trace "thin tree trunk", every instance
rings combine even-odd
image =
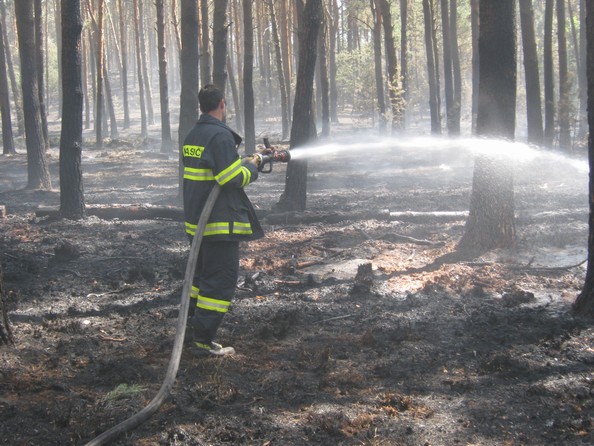
[[[562,150],[571,150],[570,118],[570,83],[568,71],[567,49],[566,26],[565,0],[556,0],[557,10],[557,25],[558,47],[559,81],[559,145]]]
[[[392,114],[392,133],[401,126],[401,107],[402,103],[401,92],[398,87],[398,70],[396,52],[394,40],[392,20],[392,16],[388,0],[379,0],[379,5],[381,13],[384,32],[384,46],[386,54],[386,68],[388,75],[388,93]]]
[[[11,89],[13,93],[13,100],[15,105],[15,109],[17,121],[17,136],[21,136],[25,133],[24,118],[22,98],[22,94],[21,89],[16,79],[13,62],[11,48],[9,44],[10,40],[8,38],[6,20],[6,8],[4,2],[6,0],[0,0],[0,9],[2,26],[3,40],[7,43],[5,46],[5,52],[8,74],[10,81]]]
[[[588,48],[587,32],[585,24],[586,22],[586,4],[585,0],[580,0],[580,7],[579,20],[581,24],[579,28],[579,55],[575,58],[579,61],[578,72],[579,91],[580,103],[580,111],[578,131],[578,137],[580,140],[585,139],[587,140],[588,130],[588,108],[587,110],[588,98],[587,59],[587,46]]]
[[[431,134],[441,134],[440,102],[439,97],[439,82],[437,76],[437,55],[435,51],[433,20],[433,5],[432,0],[423,0],[424,21],[426,54],[427,56],[427,63],[429,86],[429,104],[431,119]]]
[[[85,129],[90,129],[90,101],[88,89],[88,67],[89,63],[88,58],[88,45],[87,40],[84,39],[84,35],[83,33],[82,44],[82,59],[83,68],[82,66],[83,86],[84,107],[85,111]]]
[[[227,62],[227,35],[228,27],[226,23],[227,15],[227,10],[228,0],[219,0],[214,3],[213,24],[213,74],[212,76],[213,82],[224,94],[227,80],[227,74],[225,70]]]
[[[471,6],[471,23],[472,45],[472,86],[471,127],[471,133],[476,135],[476,119],[478,112],[478,96],[479,74],[479,59],[478,46],[479,24],[479,0],[470,0]]]
[[[410,96],[409,87],[408,56],[408,0],[400,0],[401,35],[400,43],[401,47],[400,57],[401,65],[402,93],[403,105],[401,115],[401,128],[405,130],[407,123],[407,105],[409,102]]]
[[[97,148],[103,148],[103,120],[104,100],[103,89],[104,69],[103,64],[104,60],[103,41],[103,29],[104,7],[104,0],[98,0],[98,16],[95,29],[96,37],[95,42],[96,56],[95,54],[96,62],[96,113],[95,121],[96,143]],[[88,11],[92,14],[91,10]]]
[[[44,75],[44,41],[42,4],[42,0],[34,0],[35,28],[35,39],[38,86],[39,104],[39,111],[41,119],[43,141],[46,152],[49,148],[49,141],[47,115],[46,105]]]
[[[551,147],[553,143],[555,131],[555,109],[554,90],[553,67],[553,57],[552,40],[554,8],[554,0],[545,0],[545,14],[544,37],[544,92],[545,110],[544,133],[544,141],[546,146]]]
[[[328,21],[325,15],[322,15],[322,22],[318,40],[319,42],[319,61],[318,65],[320,77],[320,88],[322,116],[321,123],[322,121],[321,136],[324,137],[330,137],[330,109],[329,92],[330,88],[329,84],[328,65]]]
[[[245,148],[246,154],[251,154],[255,152],[256,143],[255,138],[255,109],[254,100],[253,77],[254,44],[253,21],[253,5],[251,0],[242,0],[244,26],[243,27],[244,51],[243,74],[244,106],[245,136]]]
[[[241,103],[240,95],[235,74],[233,67],[233,63],[231,59],[231,55],[228,51],[227,56],[227,68],[228,75],[227,75],[230,87],[233,100],[234,109],[235,125],[238,133],[243,133],[243,121],[242,123],[243,113]]]
[[[17,24],[19,49],[21,64],[21,80],[23,100],[27,154],[28,180],[27,189],[51,189],[51,182],[46,158],[39,104],[38,82],[36,58],[34,11],[32,1],[19,1],[14,4]]]
[[[288,96],[288,91],[286,90],[285,75],[283,67],[282,54],[279,33],[278,35],[277,21],[273,3],[271,0],[268,4],[270,17],[272,38],[276,59],[276,63],[281,99],[281,110],[282,132],[282,139],[286,138],[289,132],[290,120],[287,110],[289,101]]]
[[[119,12],[120,49],[121,53],[121,72],[122,94],[124,117],[123,129],[126,129],[130,127],[130,113],[128,87],[128,46],[126,14],[126,10],[124,6],[123,0],[118,0]]]
[[[3,154],[6,155],[15,154],[16,152],[14,144],[12,128],[10,104],[9,89],[6,66],[5,47],[6,45],[3,36],[3,25],[0,21],[0,110],[2,117],[2,130]]]
[[[543,127],[540,82],[536,41],[534,27],[534,13],[532,5],[532,0],[520,0],[520,11],[523,53],[525,76],[526,91],[527,121],[528,142],[532,144],[541,145],[543,142]]]
[[[141,136],[144,138],[148,137],[147,110],[145,99],[146,99],[144,86],[145,84],[142,60],[140,27],[139,4],[139,0],[133,0],[133,7],[134,9],[133,14],[134,18],[135,38],[136,61],[137,75],[139,87],[139,95],[141,118]]]
[[[377,4],[378,0],[370,0],[370,5],[373,18],[373,40],[374,66],[376,93],[378,120],[378,128],[380,135],[385,134],[387,126],[386,109],[384,91],[383,69],[382,68],[381,36],[382,18],[379,8]]]
[[[458,15],[457,0],[450,0],[450,47],[452,63],[453,87],[453,102],[451,111],[452,115],[452,135],[456,136],[460,134],[461,128],[462,83],[459,48],[458,43]]]
[[[61,0],[54,0],[54,8],[55,26],[56,42],[58,66],[58,102],[59,118],[61,118],[63,93],[62,88],[62,45],[61,32],[62,28],[61,19]]]
[[[165,31],[164,4],[163,0],[155,0],[157,21],[158,54],[159,64],[160,105],[161,115],[161,153],[169,153],[172,145],[170,119],[168,86],[167,63],[167,56],[165,42]]]
[[[337,0],[331,0],[329,16],[329,53],[328,53],[330,92],[329,91],[330,109],[330,119],[332,123],[338,123],[338,92],[336,75],[337,77],[337,64],[336,57],[338,50],[338,45],[337,40],[339,29],[339,12]]]
[[[142,77],[144,84],[144,90],[145,104],[147,112],[148,124],[154,124],[154,113],[152,97],[152,91],[150,79],[150,74],[147,65],[148,58],[147,55],[145,31],[144,20],[145,16],[144,11],[144,0],[136,0],[137,2],[139,14],[139,21],[138,19],[140,37],[139,41],[140,45],[140,52],[141,56],[140,61],[142,68]]]
[[[81,40],[83,25],[81,14],[80,0],[62,0],[61,16],[62,20],[62,37],[63,47],[61,63],[63,67],[62,80],[64,95],[63,101],[62,124],[60,144],[60,163],[59,167],[60,181],[60,212],[63,217],[71,219],[80,219],[85,217],[85,207],[81,166],[82,136],[83,91],[81,69]]]
[[[200,66],[202,84],[205,85],[212,83],[212,68],[211,61],[210,42],[209,15],[208,0],[200,0],[201,31]]]
[[[451,52],[450,20],[449,13],[448,0],[441,0],[441,15],[442,31],[443,45],[444,87],[445,98],[446,118],[446,124],[449,136],[459,134],[459,127],[457,134],[455,131],[453,107],[454,107],[453,80],[453,74]]]

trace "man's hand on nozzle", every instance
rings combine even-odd
[[[247,161],[247,162],[253,165],[254,165],[258,170],[262,162],[262,156],[258,153],[254,153],[256,154],[251,155],[244,159]]]

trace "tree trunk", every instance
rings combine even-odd
[[[135,35],[136,64],[139,89],[139,97],[141,117],[141,136],[146,139],[148,136],[147,109],[145,100],[146,98],[144,86],[145,86],[141,47],[140,21],[139,10],[139,0],[133,0],[133,12]]]
[[[199,57],[198,36],[198,8],[195,0],[181,0],[180,26],[181,34],[181,82],[180,105],[180,114],[178,136],[180,148],[185,138],[197,120],[198,114]]]
[[[208,0],[200,0],[201,33],[200,56],[200,69],[202,85],[206,85],[212,83],[212,71],[210,47],[209,9],[208,4]]]
[[[373,18],[373,40],[374,66],[376,93],[378,120],[378,126],[379,134],[382,135],[386,133],[387,124],[385,99],[384,92],[384,83],[382,63],[381,40],[382,17],[377,3],[380,0],[370,0],[370,5]]]
[[[400,42],[401,46],[400,53],[401,68],[402,90],[403,107],[401,113],[401,127],[402,129],[406,128],[407,115],[406,112],[407,106],[410,98],[409,87],[408,56],[408,37],[407,33],[408,27],[408,0],[400,0],[401,35]]]
[[[8,74],[10,81],[11,89],[13,93],[13,97],[17,121],[17,136],[22,136],[25,132],[24,119],[21,89],[17,82],[12,57],[11,47],[8,43],[10,42],[7,32],[6,17],[6,8],[3,0],[0,0],[0,8],[3,38],[5,45],[5,52]]]
[[[579,54],[576,59],[579,61],[578,70],[579,93],[580,101],[580,111],[578,131],[578,137],[580,140],[586,137],[588,133],[588,111],[587,106],[588,100],[587,59],[587,52],[588,44],[586,26],[584,25],[586,22],[586,4],[585,0],[580,0],[580,9],[579,20],[580,24],[579,31]]]
[[[437,55],[435,51],[434,21],[433,14],[433,4],[432,0],[423,0],[425,40],[427,63],[429,86],[429,104],[431,119],[431,134],[441,134],[441,128],[440,105],[439,92],[439,83],[437,73]]]
[[[589,181],[589,201],[590,205],[589,220],[588,257],[586,276],[584,285],[574,304],[574,310],[578,313],[584,315],[594,315],[594,178],[591,173]],[[587,54],[587,84],[588,102],[587,106],[588,112],[589,135],[588,142],[589,164],[590,172],[594,172],[594,47],[588,45]],[[587,11],[585,25],[587,42],[594,42],[594,4],[591,0],[586,3]]]
[[[6,345],[14,343],[14,339],[7,312],[7,306],[6,308],[5,298],[6,294],[4,289],[3,278],[3,270],[1,262],[0,264],[0,345]]]
[[[336,74],[337,76],[337,66],[336,57],[338,49],[339,17],[339,12],[337,0],[331,0],[329,28],[329,53],[328,62],[330,89],[329,95],[330,105],[330,119],[332,123],[338,123],[338,92]]]
[[[442,27],[443,49],[444,81],[445,104],[446,112],[446,124],[449,135],[455,135],[454,114],[453,110],[454,104],[453,81],[453,76],[451,52],[450,22],[449,15],[448,0],[441,0],[441,19]]]
[[[103,33],[104,9],[104,0],[98,0],[98,17],[95,29],[96,35],[96,103],[96,116],[95,120],[96,140],[96,148],[103,148],[103,126],[104,96],[103,92],[104,76],[104,52],[103,48],[104,44]]]
[[[62,27],[61,20],[61,0],[54,0],[54,6],[55,28],[56,41],[58,68],[58,98],[59,118],[61,118],[63,92],[62,91],[62,65],[60,61],[62,60],[62,50],[61,31]]]
[[[85,217],[85,208],[81,165],[82,139],[83,90],[82,85],[81,62],[82,58],[81,49],[81,40],[83,25],[81,14],[80,0],[62,0],[61,13],[62,17],[62,66],[63,102],[59,168],[60,182],[60,214],[65,218],[77,220]]]
[[[276,59],[276,65],[280,92],[281,100],[282,140],[284,140],[289,133],[290,120],[288,111],[289,105],[288,107],[289,100],[285,80],[285,73],[284,73],[280,38],[278,32],[277,21],[273,3],[272,1],[268,3],[270,16],[272,39],[274,47]]]
[[[6,65],[5,48],[6,45],[3,36],[4,35],[2,22],[0,22],[0,110],[2,117],[2,128],[3,154],[8,155],[16,153],[14,144],[12,128],[9,89]]]
[[[322,0],[308,0],[299,23],[299,58],[293,114],[294,118],[291,130],[290,146],[294,150],[316,139],[316,131],[313,106],[313,83],[315,71],[317,38],[322,19]],[[304,211],[306,206],[307,174],[307,160],[295,160],[290,162],[287,168],[284,192],[278,205],[278,209]]]
[[[394,40],[392,20],[392,16],[388,0],[379,0],[379,5],[381,13],[384,32],[384,45],[386,56],[386,69],[388,76],[388,93],[392,114],[392,133],[401,126],[401,110],[402,106],[401,91],[398,87],[398,72],[396,50]]]
[[[255,107],[254,100],[253,77],[254,47],[253,22],[253,5],[251,0],[242,0],[244,25],[243,29],[244,33],[244,51],[243,74],[244,106],[245,136],[245,150],[246,154],[251,154],[255,152],[256,143],[255,138]]]
[[[471,6],[471,23],[472,45],[472,84],[471,131],[472,135],[476,135],[476,119],[478,112],[478,102],[479,68],[478,40],[479,28],[479,0],[470,0]]]
[[[119,20],[120,42],[121,57],[122,63],[121,68],[122,98],[123,98],[124,118],[123,128],[126,129],[130,127],[130,112],[128,90],[128,48],[127,30],[126,11],[124,8],[123,0],[118,0],[119,12]]]
[[[51,182],[45,154],[45,149],[39,105],[38,82],[36,61],[34,13],[32,0],[15,1],[15,11],[18,33],[19,50],[21,63],[21,82],[22,88],[27,152],[28,182],[27,189],[51,189]]]
[[[326,16],[322,15],[322,24],[318,39],[319,45],[319,63],[318,65],[320,77],[320,87],[322,118],[322,123],[321,136],[326,137],[330,136],[330,113],[329,92],[330,88],[329,84],[328,65],[328,29]]]
[[[230,52],[227,52],[227,60],[228,76],[229,84],[231,88],[231,92],[233,100],[234,109],[235,115],[235,126],[238,133],[243,133],[243,125],[242,121],[243,115],[242,107],[239,90],[238,89],[236,78],[233,68],[233,64],[231,54]]]
[[[152,91],[149,72],[147,64],[148,59],[147,55],[145,31],[144,19],[145,17],[143,0],[136,0],[137,2],[139,14],[139,27],[138,27],[140,35],[140,51],[141,57],[140,61],[142,66],[142,77],[144,84],[144,93],[148,122],[148,124],[154,124],[154,111],[152,103]]]
[[[477,121],[477,135],[485,137],[505,138],[513,141],[515,129],[516,83],[515,4],[514,0],[482,0],[480,4],[480,27],[479,46],[480,62],[479,103]],[[477,156],[475,163],[469,213],[464,234],[458,246],[459,249],[474,249],[487,250],[495,248],[513,246],[515,242],[514,205],[513,192],[513,167],[510,161],[494,156]]]
[[[553,54],[552,43],[554,0],[545,0],[545,8],[544,45],[543,49],[544,53],[544,91],[545,111],[544,134],[544,142],[547,147],[551,147],[553,143],[555,130],[555,109],[554,90],[553,67]]]
[[[562,150],[571,150],[570,120],[570,110],[571,106],[570,93],[570,83],[568,70],[567,49],[566,27],[565,0],[556,0],[557,10],[557,26],[558,48],[559,80],[559,103],[558,107],[559,113],[559,145]]]
[[[543,142],[543,129],[540,82],[536,41],[534,27],[534,13],[532,4],[532,0],[520,0],[520,11],[523,53],[524,53],[524,61],[526,92],[527,122],[528,142],[531,144],[541,145]]]
[[[227,74],[225,70],[227,59],[227,35],[228,27],[226,23],[227,19],[227,10],[228,0],[220,0],[215,2],[214,6],[213,21],[213,82],[224,94],[227,80]]]
[[[462,79],[460,61],[460,56],[458,42],[458,13],[457,0],[450,0],[450,47],[452,63],[453,85],[453,102],[451,110],[452,118],[452,126],[451,135],[457,136],[460,135],[462,96]]]
[[[170,153],[172,146],[170,118],[168,85],[167,64],[167,57],[165,41],[165,29],[164,4],[164,0],[155,0],[156,7],[158,48],[159,70],[160,102],[161,120],[161,153]]]
[[[46,152],[49,148],[49,144],[48,127],[46,105],[44,75],[44,40],[43,25],[42,0],[34,0],[35,30],[35,56],[37,67],[37,78],[39,101],[39,110],[41,121],[44,149]]]

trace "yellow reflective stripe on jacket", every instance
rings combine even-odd
[[[225,313],[228,311],[230,305],[230,301],[219,300],[202,296],[198,296],[197,307],[207,310]]]
[[[236,234],[252,234],[252,231],[250,223],[233,222],[233,233]]]
[[[222,186],[237,176],[242,170],[241,158],[238,158],[236,162],[233,163],[228,167],[215,176],[215,180]]]
[[[238,222],[233,222],[233,231],[231,232],[229,222],[216,222],[212,223],[207,223],[203,236],[221,235],[238,234],[252,234],[253,232],[250,223]],[[197,228],[196,224],[185,222],[186,232],[188,234],[194,236]],[[191,292],[194,293],[194,287]],[[193,293],[190,297],[194,297]]]
[[[229,222],[217,222],[213,223],[209,223],[207,224],[203,235],[206,236],[213,235],[226,234],[230,234],[230,227]]]
[[[242,165],[241,170],[242,168],[244,179],[242,185],[243,188],[251,182],[251,171],[246,167]]]
[[[199,296],[199,288],[195,286],[192,286],[190,294],[190,298],[193,299],[197,299]]]
[[[184,179],[196,181],[211,181],[215,180],[214,174],[211,169],[201,169],[188,167],[184,167]]]

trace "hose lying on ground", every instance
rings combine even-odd
[[[88,442],[85,446],[100,446],[137,427],[153,415],[169,395],[175,380],[179,365],[183,346],[188,314],[192,281],[198,257],[199,250],[205,227],[214,205],[220,193],[220,187],[216,184],[209,195],[197,225],[196,231],[191,246],[186,268],[183,288],[173,347],[167,372],[159,392],[144,409]]]

